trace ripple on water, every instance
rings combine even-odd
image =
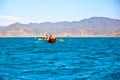
[[[58,41],[54,44],[50,44],[43,41],[38,41],[37,39],[31,38],[18,38],[20,39],[14,38],[8,38],[1,41],[1,38],[0,41],[2,46],[0,49],[0,79],[7,80],[115,80],[120,79],[120,56],[120,51],[119,46],[120,42],[119,38],[113,38],[115,39],[107,38],[63,38],[64,42],[62,43]]]
[[[120,72],[112,72],[110,73],[109,73],[103,76],[105,77],[101,78],[104,80],[119,80],[120,78]]]

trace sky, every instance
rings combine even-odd
[[[15,23],[16,22],[25,23],[23,24],[33,23],[50,22],[67,21],[79,21],[85,18],[96,17],[107,17],[116,19],[120,19],[120,0],[0,0],[0,26],[4,26]]]

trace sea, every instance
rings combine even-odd
[[[33,37],[21,38],[17,37],[19,38],[0,38],[0,80],[120,80],[120,37],[70,37],[66,38],[62,37],[58,37],[55,43],[47,43],[44,39],[44,38],[39,39]]]

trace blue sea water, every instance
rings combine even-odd
[[[120,38],[58,38],[55,44],[48,43],[43,40],[39,40],[36,38],[0,38],[0,80],[120,80]],[[59,40],[62,39],[64,40],[64,42]]]

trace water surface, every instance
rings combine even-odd
[[[48,43],[43,40],[39,40],[36,38],[0,38],[0,80],[119,80],[120,78],[120,38],[58,38],[56,42],[57,43],[52,44]],[[60,39],[64,39],[64,42],[61,42]]]

